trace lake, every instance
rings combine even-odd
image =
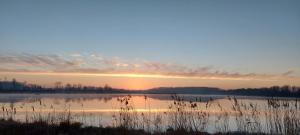
[[[180,95],[160,94],[130,94],[132,95],[124,94],[0,94],[1,117],[6,119],[11,118],[23,122],[31,122],[37,120],[44,120],[50,123],[56,123],[68,119],[74,122],[78,122],[83,123],[83,126],[119,126],[123,124],[123,126],[130,126],[130,128],[141,128],[150,131],[160,130],[165,130],[170,127],[175,128],[190,128],[190,127],[209,132],[222,132],[246,130],[256,132],[270,132],[277,130],[274,126],[276,122],[286,127],[285,123],[287,119],[294,119],[296,123],[300,121],[300,109],[298,103],[298,99],[292,98],[279,98],[255,97],[241,97],[210,95],[192,95],[184,94]]]

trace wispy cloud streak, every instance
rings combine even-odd
[[[165,63],[142,60],[127,60],[120,58],[116,57],[112,58],[106,58],[102,56],[93,54],[91,55],[71,54],[73,55],[40,55],[28,54],[22,53],[24,54],[10,54],[0,55],[0,72],[26,73],[29,74],[65,74],[72,75],[70,74],[109,76],[143,77],[164,78],[170,78],[211,79],[219,79],[242,80],[274,80],[282,78],[292,78],[293,71],[288,71],[282,74],[268,74],[246,73],[241,73],[237,72],[233,73],[230,72],[217,70],[212,67],[208,66],[204,66],[194,67],[172,63]]]

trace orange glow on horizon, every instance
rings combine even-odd
[[[67,83],[74,84],[80,84],[88,86],[103,86],[107,84],[115,88],[127,89],[136,90],[140,90],[149,89],[157,87],[216,87],[225,89],[238,88],[244,88],[267,87],[277,85],[294,85],[299,86],[300,82],[300,78],[279,78],[276,80],[267,79],[237,78],[208,77],[192,76],[173,76],[169,75],[147,74],[135,74],[125,73],[115,74],[109,73],[105,74],[95,73],[69,73],[61,72],[63,73],[53,72],[0,72],[0,76],[10,78],[10,79],[15,78],[19,81],[25,81],[32,84],[38,84],[42,86],[49,87],[54,86],[54,82],[59,81],[66,85]]]
[[[15,74],[32,75],[52,75],[71,76],[92,76],[111,77],[120,77],[139,78],[157,78],[176,79],[202,79],[221,80],[257,80],[270,81],[274,81],[274,79],[263,79],[252,77],[226,77],[208,76],[185,76],[173,75],[155,74],[129,73],[83,73],[77,72],[79,73],[63,72],[0,72],[3,73],[11,73]]]

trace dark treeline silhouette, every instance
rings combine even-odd
[[[300,97],[300,87],[286,85],[281,87],[279,86],[274,86],[267,88],[249,88],[235,89],[226,91],[227,94],[234,95],[240,95],[255,96],[259,95],[260,96],[266,96],[283,97]]]
[[[56,82],[54,83],[54,87],[44,87],[40,85],[34,84],[28,84],[25,82],[18,82],[14,79],[11,81],[0,81],[0,92],[5,93],[127,93],[128,91],[121,89],[117,89],[113,88],[108,85],[106,85],[103,87],[88,86],[84,86],[80,84],[70,84],[68,83],[64,85],[63,84],[62,82]]]
[[[275,86],[263,88],[248,88],[234,89],[226,90],[217,88],[209,87],[163,87],[146,90],[131,90],[119,89],[113,88],[108,85],[102,87],[88,86],[84,86],[80,84],[70,84],[68,83],[64,85],[60,82],[56,82],[53,87],[44,87],[40,85],[23,83],[17,81],[14,79],[10,81],[0,81],[0,93],[120,93],[143,94],[175,94],[173,93],[180,94],[192,94],[215,95],[226,95],[249,96],[256,96],[279,97],[300,97],[300,87],[292,86],[284,85],[286,86]]]
[[[165,87],[146,90],[146,93],[153,94],[170,94],[174,93],[179,94],[194,94],[213,95],[228,95],[247,96],[257,96],[276,97],[300,97],[300,87],[292,86],[284,85],[286,86],[275,86],[263,88],[248,88],[234,89],[226,90],[217,88],[203,87]]]

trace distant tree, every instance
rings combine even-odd
[[[72,86],[72,89],[76,89],[77,87],[77,85],[76,84],[72,84],[71,88]]]
[[[112,90],[112,87],[107,84],[105,84],[104,89],[105,90]]]
[[[283,86],[281,87],[281,91],[290,91],[290,86],[288,85]]]
[[[72,85],[69,83],[68,82],[65,86],[65,89],[69,89],[67,90],[72,89]]]
[[[16,88],[17,82],[15,78],[13,78],[12,81],[13,89]]]
[[[54,83],[56,89],[61,89],[62,87],[62,82],[58,81]]]
[[[82,89],[82,85],[81,84],[77,84],[77,87],[80,91]]]

